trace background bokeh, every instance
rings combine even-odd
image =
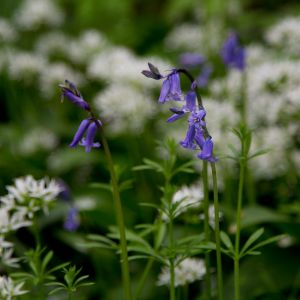
[[[111,194],[96,183],[109,183],[109,176],[101,149],[86,153],[83,148],[67,148],[79,124],[86,114],[66,100],[61,104],[58,84],[68,79],[76,84],[86,100],[95,108],[105,125],[108,139],[122,180],[132,180],[131,188],[122,193],[126,225],[133,230],[136,224],[152,223],[158,212],[138,205],[143,202],[159,203],[161,178],[150,172],[134,172],[131,168],[141,164],[144,157],[159,159],[162,155],[156,143],[172,136],[177,142],[184,138],[187,123],[167,124],[168,107],[156,104],[161,83],[146,78],[140,74],[150,60],[163,73],[180,64],[180,55],[187,53],[200,53],[212,70],[208,83],[201,91],[207,112],[207,123],[215,143],[216,153],[220,158],[218,163],[219,189],[223,213],[222,230],[229,232],[233,228],[238,174],[237,163],[222,158],[231,151],[229,145],[239,146],[230,130],[239,122],[239,101],[242,76],[238,71],[226,69],[220,57],[220,50],[229,33],[235,30],[246,49],[247,65],[247,118],[249,126],[253,131],[252,151],[266,148],[269,152],[252,160],[249,166],[245,195],[244,230],[245,237],[258,226],[264,226],[268,235],[286,233],[286,238],[281,243],[264,248],[261,256],[248,258],[241,262],[243,299],[298,299],[300,284],[299,232],[300,228],[299,179],[300,171],[300,137],[299,133],[300,99],[300,1],[259,0],[208,0],[204,1],[186,0],[159,1],[127,0],[56,0],[0,0],[0,190],[2,195],[6,194],[5,186],[12,183],[14,178],[30,174],[37,178],[47,176],[61,179],[70,187],[73,203],[80,214],[80,228],[71,234],[62,228],[70,203],[59,201],[48,217],[39,219],[42,240],[47,248],[54,250],[57,261],[69,261],[83,268],[83,272],[96,282],[95,286],[83,288],[77,299],[121,299],[120,270],[117,256],[110,251],[97,249],[85,250],[78,246],[87,233],[105,234],[110,226],[115,224]],[[156,286],[161,266],[157,263],[148,279],[141,299],[167,299],[168,288]],[[178,234],[192,232],[202,221],[187,217],[180,220],[176,227]],[[29,231],[20,230],[14,238],[20,245],[18,255],[22,255],[24,247],[34,247],[33,239]],[[232,261],[225,259],[225,281],[228,299],[232,299]],[[195,162],[196,173],[175,178],[178,187],[198,181],[199,162]],[[144,261],[131,262],[133,281],[135,285],[144,266]],[[201,281],[190,286],[190,299],[201,299]],[[179,160],[184,161],[195,156],[178,148]],[[202,69],[192,69],[196,76]]]

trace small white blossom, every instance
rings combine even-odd
[[[64,19],[64,15],[60,8],[56,6],[54,1],[48,0],[24,0],[20,7],[17,10],[14,17],[14,20],[21,30],[34,30],[38,29],[41,25],[46,25],[51,27],[61,25]]]
[[[28,292],[29,291],[23,290],[22,289],[22,288],[25,282],[18,283],[18,284],[13,281],[10,277],[4,276],[0,276],[0,295],[5,298],[4,299],[8,300],[12,300],[14,297],[22,295]]]
[[[202,280],[206,272],[205,264],[203,259],[191,258],[186,258],[175,266],[175,286],[186,285],[194,282],[198,280]],[[168,266],[164,267],[159,275],[157,285],[161,286],[162,285],[170,285],[170,270]]]

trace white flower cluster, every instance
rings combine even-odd
[[[14,214],[18,214],[19,217],[18,221],[21,222],[22,217],[24,222],[27,222],[31,220],[35,212],[36,212],[42,209],[46,214],[51,203],[56,199],[61,190],[61,186],[53,179],[44,178],[39,180],[35,180],[31,175],[26,175],[28,176],[15,179],[14,184],[6,187],[8,191],[8,195],[0,198],[1,208],[3,210],[14,211]]]
[[[95,107],[99,110],[101,118],[108,121],[108,128],[112,133],[117,135],[125,132],[129,133],[138,134],[142,132],[145,121],[153,117],[156,110],[155,105],[151,100],[151,96],[147,97],[140,89],[127,85],[119,83],[120,84],[112,84],[101,92],[97,94],[94,100]]]
[[[36,81],[39,75],[46,67],[46,61],[43,57],[31,52],[15,51],[11,51],[8,55],[8,73],[11,79],[16,80],[20,80],[26,83],[32,83]]]
[[[11,242],[7,242],[1,235],[0,237],[0,259],[3,265],[16,268],[16,267],[20,266],[18,264],[19,259],[18,258],[14,258],[12,257],[13,251],[13,245]]]
[[[186,258],[175,266],[175,286],[182,286],[193,283],[198,280],[202,280],[206,272],[205,264],[203,259],[193,258]],[[159,275],[157,285],[161,286],[162,285],[170,285],[170,270],[168,266],[164,267]]]
[[[17,32],[14,27],[13,24],[6,19],[2,18],[0,18],[0,43],[7,43],[15,41],[18,35]]]
[[[283,50],[287,53],[294,55],[300,56],[300,16],[294,17],[287,17],[281,20],[270,28],[266,33],[266,39],[269,44]]]
[[[44,150],[48,151],[53,149],[57,144],[58,143],[58,139],[56,135],[51,131],[45,128],[38,127],[31,130],[27,133],[24,136],[21,140],[19,145],[20,153],[23,155],[30,155],[40,150]]]
[[[64,19],[64,15],[60,8],[51,0],[24,0],[23,2],[17,10],[14,18],[16,23],[21,30],[34,30],[38,29],[41,25],[46,25],[51,27],[61,25]]]
[[[0,295],[4,298],[2,299],[10,300],[15,299],[14,297],[22,295],[27,293],[28,291],[22,289],[24,282],[19,283],[15,283],[10,277],[4,276],[0,276]]]
[[[215,20],[213,24],[206,24],[206,26],[200,26],[199,24],[185,23],[180,25],[176,27],[170,32],[166,38],[165,43],[166,48],[170,50],[177,50],[191,52],[199,52],[201,48],[201,53],[207,53],[212,50],[220,49],[222,32],[223,31],[221,25]],[[211,38],[212,35],[215,38]],[[205,47],[202,46],[205,45]]]

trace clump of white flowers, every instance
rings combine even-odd
[[[0,18],[0,43],[2,42],[7,43],[15,41],[18,35],[12,23],[6,19],[2,18]]]
[[[24,282],[18,283],[14,282],[10,277],[4,276],[0,276],[0,294],[2,298],[3,299],[10,300],[14,297],[22,295],[28,292],[28,291],[22,289]]]
[[[186,258],[175,265],[175,286],[185,285],[190,284],[198,280],[202,280],[206,272],[205,264],[203,259],[193,258]],[[161,286],[162,285],[170,285],[170,270],[168,266],[165,266],[159,275],[157,285]]]
[[[48,0],[24,0],[23,2],[17,10],[14,17],[15,21],[21,30],[33,30],[37,29],[41,26],[44,25],[52,27],[60,25],[64,20],[64,15],[61,9],[56,5],[54,1]]]
[[[212,229],[214,230],[215,228],[215,210],[214,205],[210,204],[212,205],[209,205],[208,212],[208,222]],[[204,213],[203,213],[199,215],[199,218],[202,220],[206,219],[205,218],[205,217]],[[223,217],[223,212],[219,211],[219,219],[220,221]]]
[[[145,122],[153,117],[156,111],[156,105],[151,101],[151,97],[146,95],[139,89],[131,85],[119,84],[112,84],[96,95],[94,102],[95,108],[99,110],[102,119],[107,120],[108,130],[117,135],[124,133],[128,133],[137,134],[142,132]]]
[[[8,191],[8,195],[0,198],[0,202],[2,205],[1,209],[5,209],[14,210],[21,215],[21,216],[30,220],[32,219],[35,212],[42,210],[47,214],[49,207],[54,201],[60,192],[61,188],[59,184],[54,179],[44,178],[39,180],[35,180],[31,175],[26,175],[28,176],[15,179],[14,185],[10,185],[6,187]]]
[[[266,33],[266,39],[269,44],[283,50],[287,53],[294,55],[300,56],[300,17],[287,17],[282,19],[270,28]]]

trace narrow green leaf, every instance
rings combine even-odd
[[[67,288],[59,287],[53,290],[48,293],[49,296],[52,295],[57,292],[63,290]]]
[[[221,240],[224,244],[229,250],[233,250],[233,245],[229,236],[223,231],[222,232],[221,230],[220,235]]]
[[[53,251],[49,251],[44,258],[41,265],[41,269],[42,273],[45,273],[45,271],[47,267],[48,263],[49,263],[53,256]]]
[[[249,238],[244,245],[240,253],[242,255],[256,240],[260,238],[264,231],[264,228],[259,228],[261,229],[256,230]]]

